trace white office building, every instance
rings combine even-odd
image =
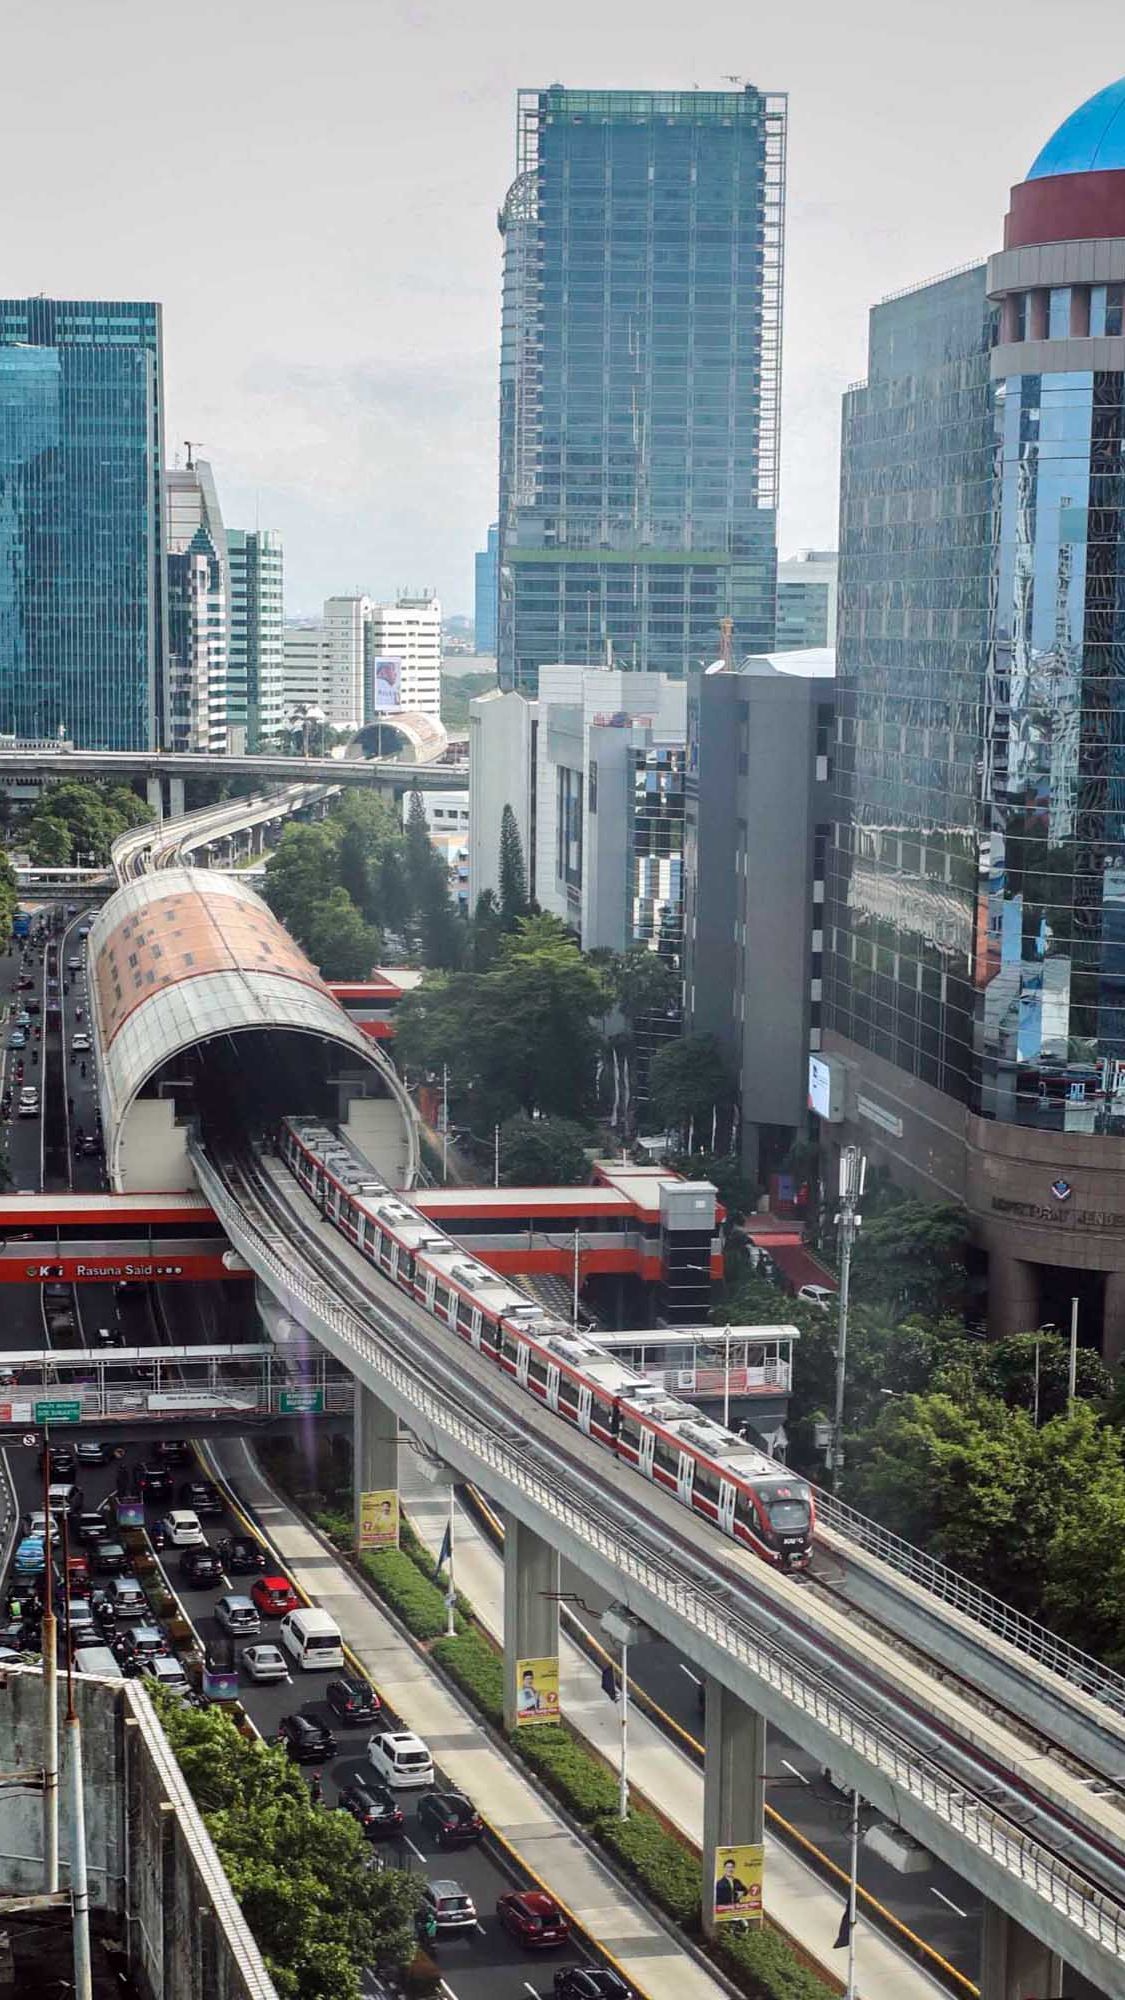
[[[201,460],[165,473],[165,507],[168,592],[169,680],[168,746],[172,751],[227,751],[226,711],[230,624],[230,577],[227,541],[210,465]]]
[[[399,707],[406,711],[440,717],[442,646],[442,617],[440,601],[434,596],[402,596],[392,604],[370,604],[367,616],[367,655],[369,662],[398,661],[401,669],[397,681]],[[364,720],[374,719],[368,710]]]
[[[282,669],[282,702],[284,723],[288,726],[295,715],[312,708],[325,708],[325,635],[322,621],[309,620],[287,622],[284,627]]]

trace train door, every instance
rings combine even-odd
[[[389,1274],[393,1281],[397,1282],[399,1273],[399,1243],[393,1238],[390,1243]]]
[[[655,1444],[655,1433],[650,1429],[646,1427],[641,1429],[639,1444],[639,1467],[645,1477],[652,1479]]]
[[[679,1454],[677,1472],[677,1496],[681,1503],[688,1506],[692,1505],[692,1496],[695,1466],[694,1456],[682,1450]]]
[[[592,1391],[588,1384],[579,1384],[577,1417],[579,1429],[586,1435],[590,1435],[591,1425]]]
[[[737,1490],[733,1484],[726,1480],[721,1480],[719,1488],[718,1515],[718,1524],[722,1532],[728,1535],[733,1535]]]
[[[554,1364],[548,1364],[546,1383],[546,1400],[549,1407],[557,1413],[559,1406],[560,1369]]]
[[[480,1308],[475,1307],[471,1310],[469,1331],[471,1344],[479,1350],[481,1346],[482,1315]]]
[[[516,1362],[516,1379],[521,1387],[527,1388],[529,1379],[530,1349],[526,1342],[517,1339]]]
[[[436,1287],[436,1273],[431,1270],[424,1273],[424,1302],[428,1310],[433,1311]]]
[[[459,1300],[456,1292],[451,1289],[446,1310],[447,1322],[452,1330],[457,1330]]]

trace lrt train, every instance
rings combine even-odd
[[[401,1195],[384,1184],[335,1130],[311,1118],[289,1117],[278,1132],[278,1154],[315,1205],[369,1263],[553,1412],[772,1566],[788,1569],[809,1565],[816,1512],[810,1487],[775,1461],[610,1355],[592,1338],[557,1320],[439,1230]]]

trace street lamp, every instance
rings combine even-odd
[[[850,1268],[853,1245],[860,1223],[857,1208],[865,1187],[866,1159],[858,1146],[849,1145],[841,1152],[839,1170],[839,1189],[840,1209],[836,1219],[839,1230],[840,1252],[840,1279],[836,1360],[835,1405],[831,1449],[832,1491],[837,1493],[843,1461],[843,1435]]]

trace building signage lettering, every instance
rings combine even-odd
[[[991,1198],[991,1208],[996,1213],[1070,1229],[1098,1231],[1125,1231],[1125,1213],[1087,1209],[1075,1210],[997,1196]]]
[[[855,1101],[858,1115],[895,1138],[901,1138],[903,1134],[903,1124],[901,1118],[885,1109],[860,1093]]]
[[[26,1269],[27,1278],[33,1280],[45,1280],[65,1275],[76,1278],[144,1279],[178,1277],[184,1275],[183,1264],[162,1263],[151,1260],[141,1260],[134,1262],[114,1262],[102,1261],[87,1263],[67,1259],[65,1266],[56,1264],[29,1265]]]

